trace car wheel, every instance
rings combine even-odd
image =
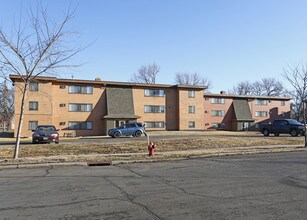
[[[269,132],[267,129],[264,129],[262,132],[264,136],[269,136],[270,133]]]
[[[120,137],[120,133],[119,132],[115,132],[113,135],[114,138],[119,138]]]
[[[293,129],[290,131],[290,135],[293,137],[298,136],[298,131],[296,129]]]
[[[274,136],[279,136],[279,133],[274,133]]]
[[[55,144],[59,144],[59,141],[55,141]]]
[[[142,134],[142,132],[140,131],[136,131],[135,133],[135,137],[140,137]]]

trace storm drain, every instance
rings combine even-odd
[[[112,165],[112,161],[88,161],[87,164],[89,166],[108,166]]]

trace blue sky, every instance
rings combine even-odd
[[[247,80],[254,81],[266,77],[272,77],[284,81],[282,76],[283,68],[300,63],[307,63],[307,1],[303,0],[179,0],[76,0],[72,1],[60,0],[46,0],[42,3],[48,8],[49,14],[57,18],[61,17],[71,3],[71,8],[76,8],[76,15],[69,28],[81,32],[80,36],[75,43],[79,45],[86,45],[93,43],[90,47],[76,56],[73,61],[77,63],[86,63],[74,71],[69,70],[59,75],[64,78],[68,78],[73,74],[75,78],[86,79],[93,79],[97,77],[110,81],[129,81],[131,75],[143,64],[156,63],[162,68],[156,82],[170,84],[174,83],[174,76],[176,72],[196,72],[210,80],[213,86],[212,93],[230,89],[240,81]],[[6,27],[18,16],[21,6],[25,7],[31,1],[33,5],[37,1],[5,0],[0,0],[0,24]]]

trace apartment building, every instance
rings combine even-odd
[[[56,126],[61,136],[75,135],[73,136],[106,135],[109,129],[118,126],[125,122],[136,121],[146,124],[146,130],[203,130],[204,126],[203,121],[204,117],[203,92],[206,87],[198,86],[167,85],[161,84],[144,84],[117,82],[101,81],[100,79],[92,80],[62,79],[54,77],[38,77],[30,83],[28,93],[26,97],[25,102],[23,126],[21,136],[31,136],[31,130],[35,129],[37,125],[46,124],[51,124]],[[19,77],[11,74],[10,78],[14,82],[15,90],[15,136],[17,133],[21,104],[21,91],[23,84]]]
[[[222,92],[219,94],[204,94],[204,129],[218,129],[239,131],[244,130],[258,130],[261,123],[268,123],[279,118],[290,118],[290,97],[276,97],[254,96],[230,95],[224,93],[226,92]]]

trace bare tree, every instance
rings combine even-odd
[[[12,30],[6,30],[2,27],[0,27],[0,72],[3,76],[7,76],[9,74],[17,74],[20,78],[23,85],[19,88],[15,88],[22,90],[20,114],[14,154],[14,159],[18,158],[20,139],[24,114],[24,106],[29,84],[37,77],[44,74],[50,74],[55,73],[58,68],[71,67],[66,61],[77,53],[81,51],[81,48],[71,48],[67,46],[70,44],[68,37],[77,33],[68,31],[66,25],[72,20],[74,13],[69,10],[63,17],[63,19],[57,22],[50,20],[46,10],[39,2],[37,7],[31,9],[24,18],[21,13],[19,23],[12,28]]]
[[[242,95],[252,95],[253,93],[253,85],[248,81],[243,81],[241,82],[240,82],[235,86],[233,88],[230,92],[231,94]]]
[[[199,74],[197,73],[179,72],[175,74],[175,83],[181,85],[193,85],[202,86],[206,86],[209,88],[211,88],[211,83],[207,78],[203,77]]]
[[[299,96],[296,91],[288,91],[287,94],[290,97],[292,97],[291,104],[290,102],[291,114],[291,118],[293,118],[299,121],[303,119],[304,117],[303,108],[303,104],[300,99]]]
[[[259,81],[255,81],[253,84],[248,81],[239,82],[236,86],[234,86],[232,91],[231,92],[231,93],[241,95],[246,95],[267,96],[279,96],[283,94],[284,90],[283,84],[279,81],[273,78],[264,78]]]
[[[263,78],[261,81],[262,87],[263,85],[262,91],[263,91],[262,95],[269,96],[278,96],[282,95],[282,94],[284,90],[283,84],[279,81],[273,78]]]
[[[7,85],[6,81],[5,81],[0,84],[0,114],[1,118],[0,119],[3,123],[3,131],[5,131],[7,130],[5,125],[10,123],[14,115],[14,92],[13,88],[9,88]]]
[[[152,63],[154,64],[143,65],[139,68],[137,73],[133,73],[133,74],[131,77],[130,81],[140,83],[152,84],[156,84],[156,79],[158,74],[160,70],[160,65],[159,67],[156,63]]]
[[[284,69],[284,73],[283,75],[288,82],[292,85],[293,89],[292,94],[295,94],[296,96],[295,98],[298,109],[298,114],[301,110],[303,113],[302,117],[304,120],[304,124],[306,128],[306,103],[307,99],[307,64],[300,64],[290,67],[286,69]],[[306,129],[305,130],[305,147],[307,147],[307,142]]]
[[[263,85],[261,81],[257,81],[253,83],[252,86],[252,91],[253,95],[259,96],[263,95]]]

